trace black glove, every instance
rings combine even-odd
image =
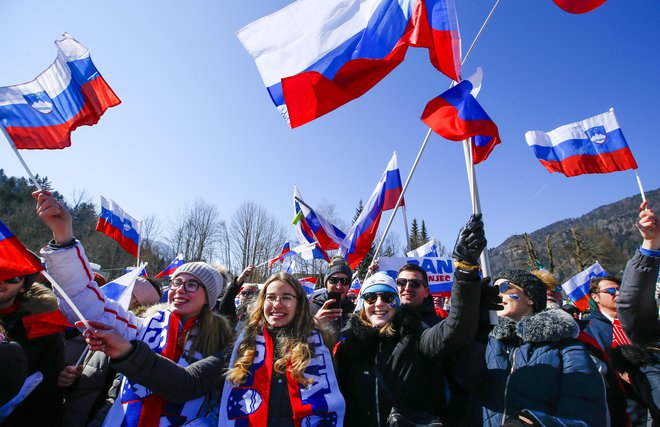
[[[499,311],[504,309],[502,303],[502,299],[499,295],[499,288],[495,286],[490,286],[488,283],[490,282],[490,278],[486,278],[482,281],[481,292],[481,308],[485,311]]]
[[[466,225],[460,230],[453,252],[453,257],[458,260],[466,262],[472,265],[478,265],[478,261],[481,254],[487,244],[484,231],[484,227],[481,213],[472,215]]]

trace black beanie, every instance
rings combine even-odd
[[[324,275],[324,285],[326,284],[328,279],[334,274],[339,273],[343,273],[350,279],[352,276],[352,272],[349,266],[346,262],[344,258],[340,256],[334,256],[331,261]]]
[[[494,279],[493,283],[500,279],[505,279],[518,286],[523,289],[525,294],[532,300],[534,313],[537,313],[544,310],[547,304],[547,287],[538,277],[525,270],[509,270]]]

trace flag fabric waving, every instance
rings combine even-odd
[[[125,310],[129,309],[133,288],[138,277],[140,276],[140,272],[144,269],[146,264],[142,264],[140,267],[136,268],[99,288],[104,295],[106,297],[115,301],[122,306]]]
[[[629,148],[613,111],[611,110],[602,114],[580,121],[561,126],[549,132],[535,131],[528,131],[525,135],[526,141],[532,148],[537,158],[550,173],[559,172],[570,177],[583,174],[606,173],[630,169],[637,169],[637,164]]]
[[[565,11],[571,13],[576,14],[580,14],[588,12],[602,5],[607,0],[553,0],[555,4]]]
[[[304,238],[300,243],[317,241],[323,250],[331,250],[338,249],[340,243],[345,237],[345,233],[310,207],[309,205],[305,204],[300,193],[294,184],[294,208],[296,215],[293,223],[299,231],[299,236]]]
[[[382,213],[384,211],[392,209],[396,206],[396,202],[401,192],[401,185],[397,162],[396,152],[394,153],[371,196],[340,246],[340,252],[352,269],[356,268],[364,258],[368,252],[375,238]]]
[[[185,263],[185,261],[182,254],[178,254],[176,258],[162,271],[155,276],[155,278],[170,277],[177,268]]]
[[[603,277],[608,275],[598,262],[596,263],[574,276],[565,283],[561,285],[567,296],[580,311],[586,311],[589,307],[588,302],[590,297],[589,290],[590,281],[594,277]]]
[[[316,286],[318,279],[317,277],[303,277],[305,278],[298,279],[303,288],[307,294],[308,296],[312,294],[313,294],[315,286]]]
[[[451,79],[458,80],[460,73],[460,36],[454,0],[299,0],[282,9],[250,24],[237,32],[238,37],[255,62],[272,100],[292,128],[305,124],[363,95],[403,61],[409,46],[428,48],[432,64]]]
[[[437,244],[435,240],[431,239],[430,241],[419,247],[406,253],[407,257],[417,257],[421,258],[426,257],[438,257],[439,255],[437,251]]]
[[[29,252],[12,232],[8,229],[4,223],[0,219],[0,280],[6,280],[35,273],[44,269],[40,262],[33,254]]]
[[[481,88],[482,74],[480,66],[475,74],[457,84],[427,103],[421,118],[433,131],[445,138],[454,141],[461,141],[472,137],[472,145],[473,163],[477,164],[485,160],[496,145],[500,143],[499,131],[496,125],[477,101],[476,97]]]
[[[128,252],[135,257],[137,257],[140,241],[140,237],[138,229],[139,225],[139,221],[135,220],[113,201],[105,198],[101,195],[101,214],[97,223],[96,230],[105,234],[114,239]]]
[[[304,260],[323,259],[330,263],[330,260],[325,251],[319,246],[318,242],[306,243],[301,244],[291,249],[289,242],[286,242],[280,255],[270,260],[270,268],[278,261],[283,261],[284,259],[294,255],[300,255]]]
[[[117,105],[121,102],[97,70],[92,61],[88,49],[65,33],[64,39],[55,42],[58,49],[58,55],[54,63],[31,82],[0,88],[0,126],[4,127],[17,149],[61,149],[71,145],[71,132],[81,125],[95,125],[107,109]]]

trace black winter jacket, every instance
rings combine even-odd
[[[472,341],[476,333],[480,293],[478,275],[457,272],[452,293],[452,309],[448,318],[425,330],[422,311],[403,306],[395,313],[392,323],[396,332],[393,336],[382,336],[378,330],[362,323],[356,315],[351,319],[348,327],[342,333],[341,341],[336,348],[337,377],[341,391],[346,401],[345,426],[371,427],[384,425],[393,403],[384,387],[377,382],[374,368],[376,364],[398,406],[434,414],[442,417],[446,414],[445,377],[443,365],[450,355],[456,352]]]

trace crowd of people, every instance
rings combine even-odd
[[[129,309],[103,295],[81,243],[75,238],[70,213],[47,191],[34,192],[37,214],[53,233],[53,240],[40,251],[49,273],[67,296],[53,292],[37,274],[0,280],[0,426],[360,426],[626,426],[660,425],[660,323],[655,292],[660,262],[660,235],[655,214],[642,203],[637,224],[643,242],[627,265],[621,280],[611,276],[592,279],[589,316],[574,316],[574,306],[564,307],[556,279],[547,271],[508,270],[494,278],[483,277],[478,263],[486,242],[481,214],[473,215],[459,233],[453,252],[454,281],[450,298],[445,306],[430,293],[427,272],[415,263],[402,266],[395,278],[379,270],[375,261],[358,294],[350,292],[353,272],[342,258],[331,259],[319,288],[309,297],[300,282],[288,273],[275,273],[261,285],[245,283],[255,269],[251,266],[234,279],[206,262],[188,262],[177,268],[169,279],[166,302],[162,304],[159,283],[139,278]],[[77,329],[65,333],[33,333],[24,319],[58,309]],[[497,322],[492,322],[490,312],[497,311]]]

